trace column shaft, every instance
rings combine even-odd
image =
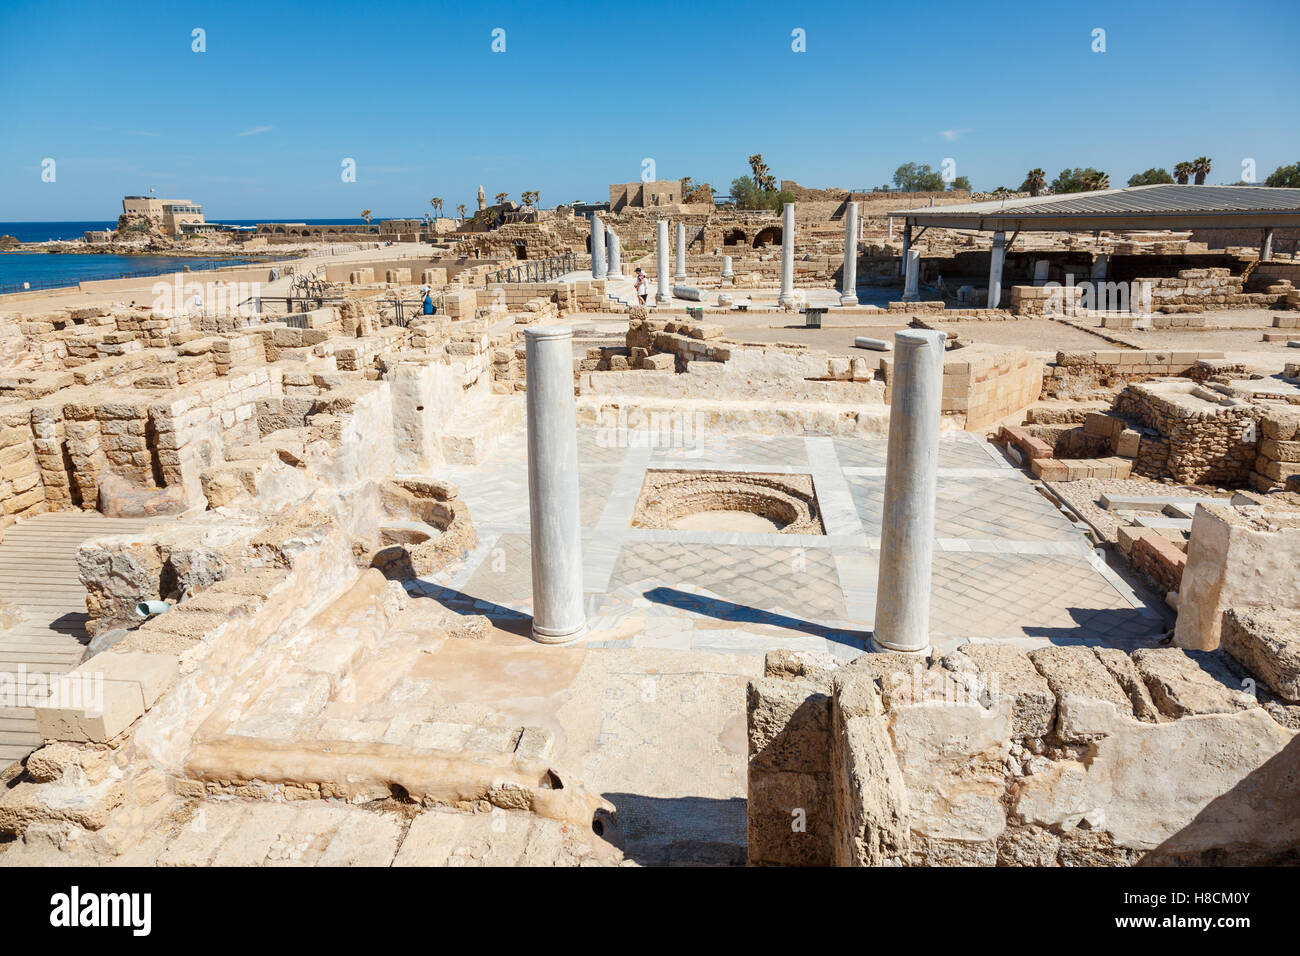
[[[674,279],[678,281],[685,280],[687,276],[686,271],[686,228],[684,222],[678,222],[676,229],[676,251]]]
[[[993,244],[991,252],[987,308],[997,308],[1000,302],[1001,294],[1003,264],[1005,251],[1005,232],[998,231],[994,233]]]
[[[904,255],[905,267],[904,277],[905,277],[903,301],[919,301],[919,250],[909,248]]]
[[[794,302],[794,264],[795,224],[795,204],[786,202],[783,211],[781,283],[778,304],[783,306]]]
[[[599,217],[593,213],[591,224],[591,238],[592,274],[594,279],[606,279],[607,269],[605,243],[605,229]]]
[[[656,277],[657,283],[656,304],[667,304],[670,300],[669,265],[669,242],[668,221],[662,219],[657,222],[656,245]]]
[[[844,263],[842,273],[841,306],[854,306],[858,304],[858,298],[856,294],[857,280],[858,211],[858,203],[849,201],[846,205],[845,221]]]
[[[528,464],[533,610],[532,639],[542,643],[566,643],[580,639],[586,632],[584,606],[572,339],[569,328],[552,326],[525,329],[526,347]]]
[[[621,243],[618,236],[611,227],[606,227],[608,259],[607,278],[617,278],[622,276],[621,267]]]
[[[929,650],[929,619],[943,369],[944,333],[925,330],[906,330],[895,333],[894,360],[881,544],[873,640],[879,649],[919,653]]]

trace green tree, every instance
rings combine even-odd
[[[964,176],[957,176],[950,185],[950,189],[955,190],[964,190],[968,192],[972,191],[972,186],[968,177]]]
[[[731,194],[735,206],[740,209],[763,210],[761,209],[780,210],[786,202],[795,202],[794,196],[788,191],[771,189],[762,190],[750,176],[742,176],[732,181]]]
[[[1269,187],[1292,188],[1300,188],[1300,162],[1287,166],[1280,166],[1266,178],[1264,185]]]
[[[1173,171],[1173,176],[1178,184],[1187,184],[1189,179],[1193,172],[1193,163],[1184,161],[1176,164]]]
[[[766,192],[775,191],[776,185],[775,178],[771,175],[768,167],[763,160],[761,153],[755,153],[748,158],[748,162],[751,168],[753,180],[761,191]]]
[[[1171,184],[1175,182],[1174,178],[1165,168],[1150,168],[1143,172],[1132,175],[1127,182],[1129,187],[1161,184]]]
[[[909,162],[897,168],[893,176],[893,182],[898,189],[909,192],[930,192],[944,191],[946,187],[942,174],[934,170],[927,164],[920,164]]]
[[[1191,170],[1194,175],[1194,184],[1199,185],[1203,185],[1212,168],[1212,159],[1203,156],[1196,159],[1191,162]]]
[[[1052,182],[1051,186],[1053,193],[1058,194],[1088,191],[1109,188],[1109,180],[1107,174],[1090,167],[1082,167],[1075,169],[1069,168],[1063,169]]]
[[[1024,181],[1018,191],[1030,193],[1031,197],[1037,197],[1046,185],[1045,172],[1040,168],[1034,168],[1028,172]]]

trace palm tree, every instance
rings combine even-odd
[[[463,203],[457,205],[457,210],[460,218],[462,222],[464,221],[467,209],[466,205]]]
[[[770,174],[769,169],[763,160],[761,153],[756,153],[748,158],[748,162],[751,167],[753,178],[758,187],[765,192],[775,190],[775,179]]]
[[[1203,156],[1192,161],[1191,166],[1191,171],[1194,175],[1194,184],[1199,185],[1203,185],[1212,167],[1212,160]]]
[[[1105,190],[1110,188],[1110,183],[1108,175],[1102,171],[1094,175],[1088,175],[1081,181],[1085,191],[1090,191]]]
[[[440,215],[443,207],[443,200],[439,197],[434,197],[429,200],[430,204],[438,215]]]
[[[1188,184],[1188,180],[1193,172],[1193,164],[1189,162],[1180,162],[1175,165],[1173,172],[1176,183],[1184,185]]]
[[[1041,168],[1034,168],[1029,171],[1021,188],[1022,191],[1028,191],[1032,197],[1037,197],[1046,184],[1045,173]]]
[[[532,208],[534,203],[538,201],[540,195],[539,191],[525,191],[520,195],[525,206],[530,209]]]
[[[495,195],[495,200],[498,205],[503,205],[507,201],[508,197],[508,192],[500,192]]]
[[[371,222],[372,216],[372,211],[369,209],[365,209],[361,212],[361,216],[366,222],[368,226]]]

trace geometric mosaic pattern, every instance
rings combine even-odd
[[[824,651],[848,658],[861,652],[874,620],[886,439],[705,437],[696,446],[646,447],[610,430],[584,429],[579,432],[579,474],[589,645],[700,649],[759,654],[776,647]],[[931,635],[940,650],[970,638],[1009,641],[1029,646],[1082,643],[1134,648],[1153,645],[1164,632],[1165,610],[1153,601],[1151,606],[1093,554],[1073,524],[980,437],[956,432],[940,439]],[[826,536],[809,536],[633,529],[632,513],[649,467],[811,474],[826,523]],[[426,595],[460,609],[514,618],[532,611],[525,448],[521,427],[485,465],[448,469],[479,530],[480,544],[464,565],[427,578]]]

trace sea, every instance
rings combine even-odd
[[[156,275],[179,271],[187,265],[193,271],[250,261],[263,261],[242,256],[212,257],[151,255],[128,256],[104,254],[15,252],[0,254],[0,294],[24,290],[25,286],[33,290],[71,285],[87,280]],[[25,243],[59,240],[81,239],[86,231],[116,228],[117,220],[104,221],[0,222],[0,236],[10,235]],[[263,218],[258,220],[221,220],[222,224],[251,226],[261,222],[301,222],[311,226],[341,223],[362,224],[362,219]]]

